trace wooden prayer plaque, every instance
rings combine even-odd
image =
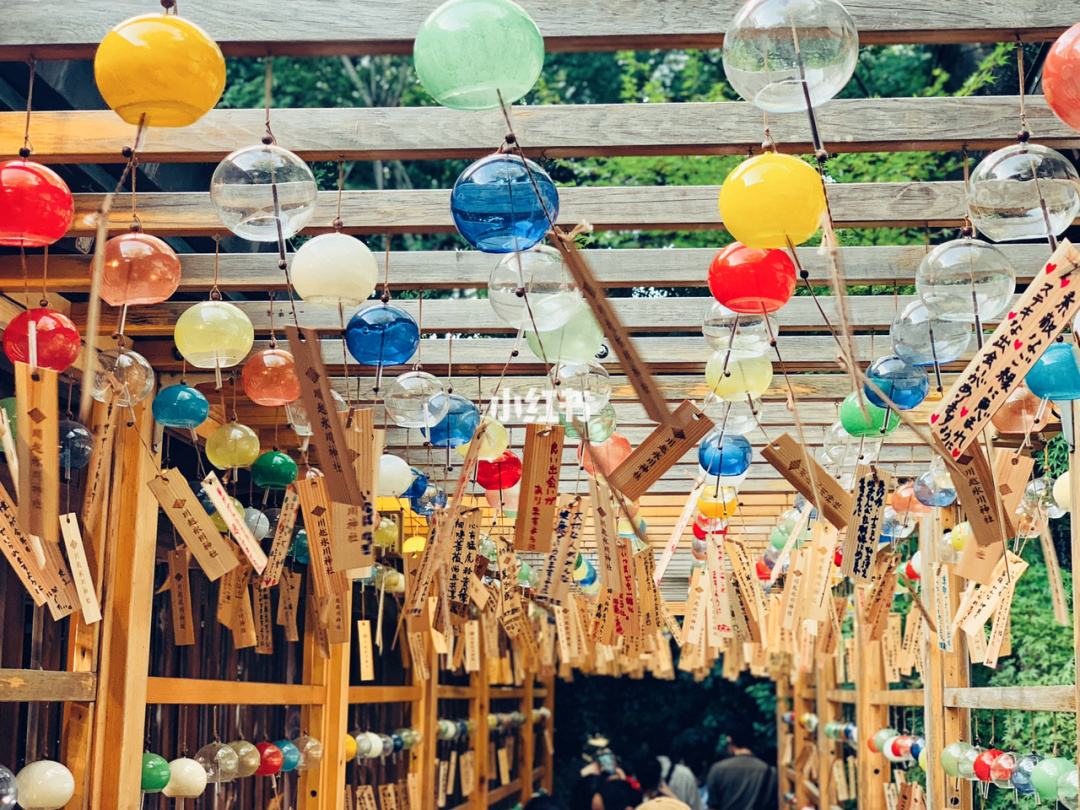
[[[18,413],[16,437],[19,477],[18,517],[20,526],[26,534],[42,538],[51,543],[59,543],[59,461],[58,372],[49,369],[34,368],[22,363],[15,363],[15,382]]]
[[[785,433],[762,449],[761,455],[810,502],[819,508],[823,517],[839,530],[845,529],[852,510],[852,496],[789,434]]]
[[[533,423],[527,425],[523,457],[523,470],[520,485],[521,502],[518,519],[515,524],[515,548],[524,551],[550,552],[555,518],[557,512],[564,433],[563,427],[556,425],[542,425]]]
[[[620,491],[625,498],[632,500],[638,499],[675,464],[697,445],[698,441],[713,429],[714,423],[690,401],[685,400],[674,411],[667,422],[660,425],[614,470],[608,480],[611,486]]]
[[[1064,239],[1048,262],[1008,312],[992,335],[953,384],[938,407],[930,416],[931,430],[941,443],[947,458],[959,459],[971,446],[1013,390],[1022,384],[1027,373],[1044,352],[1080,311],[1080,252]]]
[[[232,547],[217,529],[182,474],[174,467],[162,471],[147,484],[166,515],[198,562],[205,575],[210,581],[214,581],[240,564]]]
[[[267,556],[253,536],[244,519],[242,513],[238,511],[215,472],[211,471],[201,482],[204,491],[213,503],[218,513],[223,519],[229,532],[236,541],[256,572],[260,574],[265,570],[267,563]]]

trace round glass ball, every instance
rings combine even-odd
[[[1080,176],[1071,161],[1057,151],[1041,145],[1028,142],[1014,144],[1000,149],[983,159],[971,174],[968,195],[968,213],[977,230],[995,242],[1041,239],[1062,234],[1072,223],[1080,211]]]
[[[36,342],[36,366],[63,373],[75,361],[81,348],[81,339],[75,324],[63,313],[43,307],[29,309],[19,313],[9,322],[3,333],[3,343],[5,354],[11,362],[31,363],[31,348],[30,335],[33,330]]]
[[[101,354],[94,375],[92,397],[99,402],[107,402],[112,395],[116,404],[123,407],[130,407],[144,401],[153,391],[155,380],[154,372],[148,361],[139,353],[129,350],[122,350],[115,352],[106,352]]]
[[[178,288],[181,277],[181,263],[173,249],[161,239],[139,231],[115,236],[106,242],[103,272],[101,278],[100,296],[110,306],[129,306],[158,304],[169,299]]]
[[[75,781],[71,772],[64,764],[50,760],[39,760],[27,764],[16,774],[16,782],[19,805],[27,810],[58,810],[63,807],[71,800],[75,790]]]
[[[815,108],[835,97],[847,84],[854,72],[859,52],[858,32],[851,16],[837,0],[754,0],[743,5],[724,37],[723,60],[725,76],[739,95],[765,112],[776,113],[806,112],[806,92]]]
[[[241,375],[241,385],[248,398],[257,405],[269,407],[280,407],[299,398],[301,393],[300,381],[297,375],[294,357],[289,351],[279,348],[267,348],[252,355],[244,364]]]
[[[1070,344],[1056,342],[1051,344],[1028,371],[1024,380],[1027,389],[1038,398],[1061,402],[1080,399],[1080,367],[1076,353]]]
[[[908,362],[897,356],[887,356],[872,362],[867,371],[867,382],[864,389],[867,400],[881,408],[895,407],[899,410],[909,410],[916,407],[924,401],[929,391],[929,379],[925,370]]]
[[[708,270],[708,283],[710,291],[719,303],[734,312],[760,314],[774,312],[784,306],[794,293],[796,282],[796,273],[794,264],[785,251],[775,249],[763,250],[749,248],[736,242],[721,250],[714,258]]]
[[[258,242],[276,242],[293,237],[309,223],[316,208],[317,188],[311,168],[295,154],[274,144],[259,144],[234,151],[219,163],[211,177],[210,196],[220,220],[231,232],[247,240]]]
[[[414,355],[419,345],[420,335],[418,325],[411,315],[400,308],[386,304],[380,304],[362,309],[351,317],[345,331],[345,339],[349,352],[358,363],[371,366],[392,366],[404,364]]]
[[[535,356],[546,363],[586,363],[595,359],[602,349],[603,341],[603,333],[590,307],[580,298],[568,304],[570,310],[566,323],[561,327],[548,331],[535,332],[529,329],[525,330],[526,343]]]
[[[206,441],[205,450],[207,458],[214,467],[223,470],[250,466],[257,459],[260,449],[260,440],[258,435],[252,428],[235,421],[221,425],[210,434]]]
[[[469,400],[457,394],[443,394],[435,396],[434,408],[442,411],[445,404],[445,417],[429,429],[424,431],[430,443],[436,447],[457,447],[471,440],[480,422],[480,413],[477,407]]]
[[[609,373],[602,365],[594,361],[586,363],[562,363],[557,367],[555,377],[557,393],[562,412],[572,419],[586,419],[599,412],[608,404],[611,393],[611,381]]]
[[[155,420],[164,427],[193,430],[203,423],[209,415],[210,407],[208,400],[199,390],[184,383],[178,383],[160,390],[153,399],[152,409]]]
[[[410,371],[395,378],[387,386],[383,400],[387,415],[398,426],[408,428],[430,428],[442,420],[446,413],[449,403],[445,396],[445,389],[441,382],[432,375],[422,371]]]
[[[246,357],[254,342],[254,328],[248,316],[238,307],[231,303],[219,300],[210,300],[194,304],[182,313],[175,324],[174,339],[178,353],[193,367],[203,369],[221,369],[235,366]]]
[[[537,164],[514,155],[497,153],[481,159],[470,165],[457,179],[451,193],[451,211],[459,233],[472,246],[486,253],[507,253],[525,251],[541,242],[558,216],[559,206],[558,191],[548,174]]]
[[[944,365],[959,359],[966,353],[972,342],[974,329],[970,322],[949,320],[932,313],[923,300],[911,301],[894,320],[890,328],[890,336],[893,353],[913,365],[920,366]],[[969,305],[968,312],[973,311]]]
[[[1015,268],[1001,250],[979,239],[963,238],[940,244],[924,257],[916,273],[916,292],[931,314],[942,320],[975,323],[977,319],[983,323],[998,318],[1007,310],[1015,292],[1016,280]]]
[[[94,444],[93,434],[79,422],[69,419],[59,421],[60,465],[67,471],[84,469],[89,463]]]
[[[781,249],[806,242],[817,232],[826,209],[826,199],[822,181],[816,170],[808,163],[792,155],[767,152],[742,161],[725,179],[719,195],[719,206],[724,226],[734,238],[750,249]]]
[[[298,472],[298,467],[296,463],[288,454],[278,450],[271,450],[258,456],[252,464],[251,469],[252,484],[265,489],[283,490],[297,478]]]
[[[488,281],[488,300],[496,314],[509,325],[517,329],[525,328],[545,332],[563,327],[576,309],[575,304],[580,298],[563,263],[562,255],[556,249],[543,245],[537,245],[530,250],[509,254],[496,264]]]
[[[374,290],[378,279],[378,262],[364,242],[350,235],[335,232],[317,235],[303,244],[292,257],[290,275],[295,292],[303,300],[313,304],[354,308],[370,297]]]
[[[740,475],[747,471],[751,462],[753,450],[749,441],[744,436],[723,435],[719,430],[715,430],[702,439],[698,449],[698,458],[701,469],[708,475],[727,477]]]
[[[74,218],[74,200],[67,183],[53,170],[36,162],[20,158],[0,162],[0,211],[4,212],[0,220],[0,246],[31,248],[51,245],[66,234]]]
[[[771,341],[780,331],[775,319],[761,313],[753,314],[736,313],[718,302],[711,304],[703,321],[702,333],[708,343],[715,351],[730,352],[732,359],[742,359],[764,356],[772,350]]]

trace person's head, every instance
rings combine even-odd
[[[647,794],[657,791],[660,787],[662,780],[661,766],[659,761],[656,756],[651,755],[642,758],[637,764],[635,770],[635,775],[640,785],[643,792]]]
[[[611,779],[601,784],[593,804],[594,810],[631,810],[641,803],[641,794],[631,786],[629,782],[623,779]]]
[[[545,794],[540,794],[532,797],[524,806],[523,810],[567,810],[562,802],[553,796]]]
[[[739,751],[752,751],[752,747],[756,742],[751,723],[737,725],[731,728],[728,733],[728,747],[730,753],[735,753]]]

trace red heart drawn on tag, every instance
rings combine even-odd
[[[936,423],[939,419],[939,414],[935,413],[932,413],[930,419],[931,424],[936,424]]]
[[[961,418],[965,417],[969,414],[969,409],[966,407],[962,407],[960,413]]]
[[[1063,288],[1067,287],[1070,283],[1070,279],[1068,278],[1064,278],[1064,277],[1060,279],[1060,287]]]
[[[1045,271],[1049,274],[1053,272],[1057,269],[1057,265],[1053,263],[1048,263],[1045,267]]]
[[[1016,340],[1013,345],[1015,350],[1019,351],[1023,346],[1024,345],[1022,341],[1018,340]]]
[[[1008,316],[1009,320],[1013,320],[1017,317],[1017,313],[1015,312],[1009,312]]]
[[[959,449],[955,449],[952,451],[952,455],[955,459],[956,458],[960,456],[960,451]]]

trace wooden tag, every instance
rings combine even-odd
[[[993,615],[993,621],[991,625],[990,636],[987,642],[986,653],[983,662],[988,668],[996,669],[998,660],[1003,654],[1004,643],[1008,632],[1011,615],[1011,609],[1015,587],[1015,580],[999,601]]]
[[[243,516],[236,508],[217,475],[213,470],[201,482],[203,489],[224,521],[230,534],[236,541],[258,575],[263,573],[267,564],[267,556],[244,521]]]
[[[448,570],[445,576],[446,588],[450,609],[455,616],[464,617],[468,615],[470,578],[475,570],[476,555],[479,544],[479,511],[472,511],[456,522],[451,537],[451,544]]]
[[[543,425],[532,423],[527,425],[523,456],[523,470],[520,485],[521,502],[518,519],[515,524],[514,546],[517,550],[549,552],[551,548],[555,517],[558,505],[559,479],[561,469],[564,431],[560,425]]]
[[[271,610],[271,598],[268,590],[257,586],[254,590],[254,608],[256,643],[255,653],[262,655],[272,655],[274,651]]]
[[[238,650],[256,646],[257,640],[249,587],[249,577],[246,570],[234,573],[233,582],[235,587],[233,617],[231,628],[233,632],[234,647]]]
[[[734,539],[726,539],[724,543],[726,554],[729,560],[733,576],[732,583],[735,598],[746,621],[746,628],[749,640],[755,643],[761,643],[763,639],[761,631],[761,619],[764,609],[760,589],[753,577],[753,562],[744,543]]]
[[[1029,370],[1080,310],[1080,297],[1070,285],[1080,277],[1080,255],[1067,240],[1063,240],[1041,272],[1037,275],[955,382],[930,417],[931,430],[940,441],[948,458],[958,459],[973,443],[1014,389],[1021,385]]]
[[[76,515],[72,512],[60,516],[60,526],[71,573],[84,624],[92,624],[101,620],[102,616],[93,578],[90,569]]]
[[[799,445],[793,437],[785,433],[762,449],[761,454],[769,463],[811,503],[818,506],[822,516],[840,530],[845,529],[852,510],[852,496]]]
[[[97,526],[108,492],[112,466],[112,453],[120,409],[110,391],[106,404],[95,402],[93,412],[94,419],[90,427],[93,437],[93,445],[86,475],[82,511],[82,523],[90,532]]]
[[[18,497],[19,475],[19,460],[14,438],[14,433],[6,411],[0,408],[0,442],[15,490],[16,498]]]
[[[613,472],[609,479],[610,485],[621,492],[626,499],[635,500],[639,498],[710,431],[715,427],[714,423],[689,400],[684,400],[672,413],[668,421],[659,425]]]
[[[419,779],[420,775],[414,771],[410,771],[406,777],[406,785],[409,802],[409,806],[418,810],[421,806],[421,800]]]
[[[659,584],[678,547],[687,528],[696,515],[699,497],[705,486],[705,481],[696,484],[689,495],[677,522],[673,528],[666,546],[657,564],[654,576],[655,582]]]
[[[472,793],[475,787],[476,782],[475,773],[475,751],[470,749],[463,754],[460,758],[460,775],[461,793],[463,797],[469,797]]]
[[[191,599],[189,572],[191,554],[188,549],[181,547],[167,552],[168,570],[168,586],[170,597],[170,606],[174,643],[178,646],[190,646],[195,644],[194,621]]]
[[[374,671],[371,626],[370,620],[357,620],[357,634],[361,681],[372,681],[375,677]]]
[[[972,593],[972,597],[963,604],[952,622],[970,635],[987,622],[1001,600],[1014,587],[1015,583],[1028,567],[1026,562],[1011,552],[1007,552],[1005,557],[995,567],[990,584],[977,587]]]
[[[423,683],[429,680],[430,674],[427,662],[427,655],[424,634],[420,632],[408,632],[409,651],[413,669],[413,683]]]
[[[855,485],[851,519],[844,539],[842,555],[842,572],[859,584],[871,581],[873,560],[878,548],[887,494],[892,490],[892,475],[873,466],[859,468]]]
[[[279,609],[278,624],[285,626],[285,635],[286,641],[293,642],[299,641],[298,624],[298,616],[301,581],[301,575],[297,572],[287,570],[283,572],[279,592]]]
[[[333,593],[338,593],[350,586],[343,570],[338,570],[335,566],[332,547],[331,506],[323,475],[297,480],[293,485],[296,489],[304,519],[304,525],[309,541],[312,583],[316,597],[322,599]]]
[[[451,750],[447,768],[446,791],[447,795],[453,795],[455,791],[457,773],[458,769],[458,752],[455,750]]]
[[[883,670],[886,683],[896,683],[900,681],[901,624],[902,618],[898,613],[890,612],[887,617],[886,626],[881,645],[883,662]]]
[[[506,747],[499,747],[497,751],[497,759],[500,784],[505,785],[511,781],[510,772],[510,766],[508,753]]]
[[[1010,527],[1009,537],[1013,536],[1014,518],[1020,505],[1027,483],[1031,479],[1034,466],[1034,458],[1008,449],[998,449],[994,454],[992,468],[993,480],[996,481],[1003,508],[1003,516]]]
[[[476,620],[470,620],[465,623],[464,644],[464,668],[466,673],[480,672],[480,643],[481,645],[479,622]]]
[[[397,798],[395,788],[393,784],[383,784],[379,786],[379,793],[381,810],[397,810]]]
[[[232,547],[222,536],[180,472],[173,467],[162,471],[148,482],[148,487],[209,580],[214,581],[239,565],[239,560]]]
[[[47,542],[42,545],[39,540],[45,559],[39,567],[42,579],[46,584],[46,603],[54,621],[58,621],[79,609],[78,601],[74,582],[61,552],[59,544]]]
[[[35,550],[29,538],[18,528],[17,509],[6,489],[0,484],[0,551],[8,561],[35,604],[40,606],[48,602],[48,594],[52,584],[37,561]]]
[[[1044,521],[1040,534],[1041,548],[1048,575],[1049,585],[1055,620],[1058,624],[1065,626],[1071,625],[1064,589],[1062,575],[1058,555],[1048,528]]]
[[[320,604],[320,620],[325,624],[328,643],[333,644],[347,643],[350,639],[351,619],[349,612],[349,601],[346,594],[331,593]]]
[[[354,465],[354,454],[348,443],[343,422],[337,413],[331,391],[330,380],[323,363],[320,340],[316,330],[299,328],[291,325],[285,329],[296,365],[296,371],[301,381],[301,398],[313,432],[311,440],[317,451],[330,502],[362,506],[359,486]]]
[[[383,440],[383,431],[374,429],[374,412],[370,409],[353,409],[346,427],[346,440],[354,455],[353,465],[361,502],[351,511],[352,517],[359,518],[359,526],[350,542],[359,544],[352,554],[346,553],[345,559],[357,558],[360,564],[348,567],[366,567],[374,563],[374,545],[375,483],[379,458],[382,452]]]
[[[710,626],[720,639],[732,638],[734,634],[730,603],[730,595],[728,591],[723,556],[722,545],[717,542],[709,542],[707,546],[707,572],[712,612],[712,619]],[[651,558],[652,553],[650,549],[647,553]]]
[[[937,629],[937,647],[944,652],[953,652],[953,638],[955,631],[952,623],[950,569],[943,564],[937,563],[932,573],[931,584],[934,589],[934,618]]]
[[[259,587],[265,589],[278,584],[286,557],[292,541],[299,505],[299,498],[295,489],[291,484],[285,491],[278,520],[272,541],[267,565],[259,579]]]
[[[32,368],[27,364],[15,363],[15,382],[18,413],[16,437],[20,496],[18,504],[19,525],[26,534],[40,537],[51,543],[59,543],[59,495],[58,372],[44,368]]]
[[[866,641],[878,641],[883,637],[886,627],[886,620],[892,605],[897,579],[897,570],[899,563],[899,555],[892,552],[882,552],[873,579],[873,585],[866,602],[863,630]]]
[[[552,238],[575,282],[594,314],[599,325],[619,360],[622,368],[650,419],[660,424],[667,423],[671,415],[666,399],[647,366],[642,360],[629,334],[622,324],[606,294],[606,288],[595,279],[584,257],[573,243],[556,232]]]
[[[357,789],[356,794],[359,810],[379,810],[377,805],[373,785],[360,785]]]
[[[1011,533],[1000,499],[996,498],[993,478],[989,463],[981,446],[977,443],[972,445],[952,465],[951,474],[960,504],[972,528],[974,542],[968,542],[954,570],[956,575],[985,584],[989,582],[995,567],[1001,559],[1006,539]]]
[[[594,534],[598,556],[597,574],[599,581],[611,591],[618,593],[621,583],[614,554],[617,537],[617,510],[610,489],[602,476],[596,475],[589,478],[590,499],[592,503]]]
[[[555,526],[554,551],[547,556],[541,575],[541,583],[532,597],[537,601],[559,605],[566,599],[573,581],[572,577],[583,521],[581,497],[575,496],[565,502],[558,510]]]

